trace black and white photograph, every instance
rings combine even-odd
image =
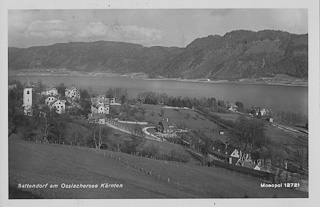
[[[159,1],[138,1],[122,3],[81,1],[78,5],[52,1],[47,5],[36,0],[22,6],[15,0],[16,4],[8,3],[4,14],[6,31],[1,34],[8,41],[1,44],[2,94],[6,94],[3,114],[8,115],[2,127],[4,143],[1,161],[5,160],[3,179],[6,192],[1,192],[7,206],[15,206],[17,202],[66,201],[75,206],[83,206],[78,200],[104,202],[127,202],[123,204],[165,202],[169,205],[181,201],[188,205],[198,205],[221,206],[223,202],[233,206],[238,202],[244,205],[272,202],[279,206],[287,202],[293,205],[312,205],[319,183],[317,162],[319,155],[319,76],[319,7],[319,1],[294,1],[292,6],[289,1],[278,1],[279,5],[258,1],[251,5],[252,1],[240,1],[243,5],[227,3],[217,7],[213,2],[199,5],[194,1],[178,4],[169,3],[159,7]]]

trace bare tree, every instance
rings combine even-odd
[[[108,138],[108,137],[111,133],[111,129],[109,127],[103,126],[96,126],[94,127],[93,128],[92,133],[91,135],[96,149],[100,149],[102,145]]]
[[[234,138],[232,141],[237,145],[241,147],[244,151],[249,153],[257,148],[263,149],[262,148],[262,147],[268,145],[268,140],[266,136],[265,135],[265,122],[260,120],[250,119],[244,117],[244,116],[240,116],[238,117],[234,133]]]

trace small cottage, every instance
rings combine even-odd
[[[227,142],[224,143],[219,140],[216,140],[210,144],[207,150],[208,154],[208,157],[212,159],[217,159],[221,161],[227,162],[230,164],[236,164],[238,161],[241,155],[241,151],[237,149],[231,145]]]
[[[45,93],[46,95],[51,96],[57,96],[58,94],[58,90],[54,87],[50,87]]]
[[[73,99],[80,99],[80,92],[75,86],[74,84],[72,87],[65,89],[65,97]]]
[[[51,104],[55,102],[56,100],[57,102],[57,98],[50,96],[52,97],[47,97],[45,100],[45,104],[49,106],[51,106]]]
[[[100,95],[96,98],[91,98],[91,113],[94,114],[109,114],[109,107],[110,101],[109,103],[109,98],[105,98],[105,96],[104,95]]]
[[[66,101],[64,100],[59,100],[55,101],[52,105],[52,108],[55,109],[56,113],[61,114],[65,112],[65,105]]]

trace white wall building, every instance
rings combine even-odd
[[[65,102],[67,101],[63,100],[59,100],[55,101],[52,105],[52,108],[55,109],[56,113],[61,114],[65,112]]]
[[[46,92],[46,95],[55,96],[59,95],[58,94],[58,90],[54,87],[49,88]]]
[[[80,98],[80,92],[74,85],[70,88],[67,88],[65,91],[65,97],[73,99],[78,98]]]
[[[53,97],[47,97],[45,100],[45,104],[50,106],[50,105],[56,101],[57,101],[57,98]]]
[[[94,114],[109,114],[109,109],[110,99],[105,97],[104,95],[100,95],[96,98],[91,98],[91,113]]]
[[[32,116],[32,88],[29,81],[28,81],[24,89],[23,94],[23,105],[24,115],[31,116]]]

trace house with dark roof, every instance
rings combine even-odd
[[[108,97],[107,99],[104,95],[100,95],[96,98],[91,98],[91,113],[94,114],[109,114],[109,107],[110,101]]]
[[[51,96],[50,96],[45,99],[45,104],[48,105],[51,110],[55,109],[55,112],[60,114],[65,113],[66,106],[65,103],[66,105],[66,100],[61,100],[58,98]]]
[[[240,158],[241,156],[241,151],[237,149],[228,143],[229,142],[223,143],[223,142],[219,140],[215,140],[215,141],[211,143],[207,149],[208,157],[210,159],[214,159],[222,161],[227,162],[230,164],[236,164]]]
[[[176,128],[176,127],[173,123],[169,122],[169,119],[167,118],[163,120],[158,123],[157,130],[159,132],[167,134],[174,133]]]
[[[52,108],[55,109],[56,113],[60,114],[65,113],[65,108],[66,108],[65,106],[66,100],[56,100],[56,101],[52,103]]]
[[[50,96],[57,96],[58,95],[58,91],[55,87],[51,86],[43,93],[42,94]]]
[[[76,87],[75,85],[72,85],[72,87],[68,88],[65,89],[65,97],[73,99],[80,99],[80,92]]]
[[[228,110],[233,112],[237,112],[238,107],[236,107],[238,106],[234,104],[230,104],[228,107]]]
[[[93,113],[89,114],[88,119],[89,123],[92,123],[105,124],[105,115],[103,114],[98,114],[100,113],[92,114]]]
[[[53,103],[58,100],[56,97],[50,96],[45,99],[45,104],[47,104],[49,106]]]

